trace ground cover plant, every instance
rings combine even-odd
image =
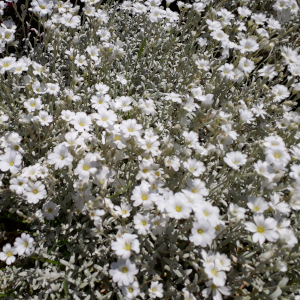
[[[297,299],[300,286],[299,212],[300,208],[300,114],[297,105],[300,95],[300,45],[298,3],[294,0],[233,1],[205,0],[185,2],[171,0],[115,1],[88,0],[81,2],[38,0],[21,2],[0,0],[0,180],[0,298],[9,299],[206,299]]]

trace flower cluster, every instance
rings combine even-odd
[[[19,19],[18,24],[5,16],[6,3],[0,1],[1,28],[0,57],[0,238],[1,248],[0,291],[14,299],[181,299],[190,300],[207,298],[217,300],[230,296],[239,299],[295,299],[298,289],[297,269],[299,265],[300,157],[300,114],[296,103],[300,99],[299,8],[295,0],[234,1],[200,0],[187,2],[167,0],[165,8],[161,0],[133,1],[117,1],[85,0],[80,6],[68,1],[35,0],[19,6],[17,1],[9,2]],[[22,233],[11,247],[12,236]]]

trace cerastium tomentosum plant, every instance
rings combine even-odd
[[[112,1],[88,0],[78,5],[68,1],[28,0],[23,5],[15,1],[0,1],[1,28],[0,93],[0,167],[1,173],[0,208],[1,244],[0,297],[7,299],[199,299],[294,299],[298,298],[300,263],[299,253],[300,167],[300,115],[296,108],[300,90],[300,45],[298,5],[295,0],[233,1],[203,0],[186,2],[167,0],[164,8],[160,0],[134,1]],[[14,9],[14,19],[8,19],[8,10]],[[169,8],[177,4],[178,12]]]

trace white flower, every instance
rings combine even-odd
[[[218,68],[218,71],[220,71],[221,78],[230,79],[230,80],[234,79],[234,73],[233,68],[234,70],[234,65],[226,63],[224,63],[226,64]]]
[[[88,64],[87,59],[86,61],[86,56],[84,55],[80,55],[78,53],[75,59],[75,63],[78,67],[83,66],[87,66]]]
[[[167,228],[167,223],[169,219],[166,215],[158,215],[153,219],[153,223],[152,232],[154,235],[161,235]]]
[[[125,137],[140,137],[140,132],[142,128],[142,125],[138,124],[135,119],[130,119],[123,121],[120,127],[121,131],[124,133]]]
[[[117,116],[113,110],[105,110],[107,109],[103,107],[98,110],[99,111],[98,114],[92,114],[92,117],[97,120],[96,123],[99,126],[106,128],[113,125],[117,120]]]
[[[227,153],[225,158],[224,159],[227,165],[236,170],[238,170],[240,166],[244,165],[246,163],[247,159],[247,155],[243,154],[239,151],[235,151],[237,152],[233,152]]]
[[[122,97],[117,97],[115,100],[116,109],[120,110],[124,112],[130,111],[132,108],[131,104],[133,99],[131,97],[127,96],[120,96]],[[134,121],[136,120],[131,120]]]
[[[279,212],[280,214],[288,216],[291,210],[288,204],[284,202],[280,202],[280,195],[277,193],[272,194],[274,195],[270,195],[271,202],[269,202],[269,205],[272,210],[276,212]]]
[[[152,156],[157,156],[160,152],[159,148],[160,142],[156,140],[158,139],[155,137],[151,137],[145,136],[145,138],[144,139],[140,138],[138,138],[138,141],[140,148],[144,150],[149,153],[150,152]]]
[[[178,157],[177,156],[173,156],[171,157],[167,156],[165,159],[165,165],[169,167],[172,167],[174,171],[178,171],[180,166],[180,161]]]
[[[269,204],[265,201],[263,197],[261,197],[249,196],[247,206],[255,213],[262,213],[268,209],[269,208]]]
[[[52,220],[59,215],[59,206],[54,203],[51,201],[47,203],[43,206],[43,216],[48,220]]]
[[[259,45],[256,41],[251,38],[246,38],[248,39],[242,39],[240,42],[240,44],[239,49],[241,53],[254,52],[258,50],[259,49]]]
[[[19,255],[23,255],[24,253],[29,256],[35,249],[33,245],[34,240],[29,234],[23,233],[22,232],[21,237],[17,237],[14,243],[14,246],[17,254]]]
[[[145,210],[150,210],[153,208],[156,195],[152,193],[152,188],[150,184],[144,180],[143,179],[140,185],[135,187],[132,193],[131,200],[134,200],[133,206],[137,207],[138,206],[142,205]]]
[[[138,236],[134,234],[126,233],[124,233],[121,238],[117,238],[117,241],[113,242],[112,243],[111,247],[120,258],[126,259],[130,257],[132,251],[136,252],[138,254],[140,251],[140,244],[138,240]]]
[[[135,229],[138,230],[138,234],[144,235],[148,234],[149,231],[152,226],[152,217],[149,213],[142,215],[139,213],[138,213],[134,216],[133,220],[135,225],[134,226]]]
[[[140,99],[139,102],[139,106],[142,112],[147,115],[155,115],[157,113],[155,107],[154,101],[151,99],[146,100],[142,99]]]
[[[28,99],[25,103],[24,101],[24,107],[30,112],[34,112],[35,110],[39,110],[45,106],[41,103],[41,99],[39,98],[32,98]]]
[[[279,236],[277,232],[276,231],[276,225],[277,223],[275,219],[271,218],[269,218],[265,219],[263,215],[254,215],[254,222],[256,223],[249,222],[245,222],[245,229],[249,231],[254,233],[253,237],[252,238],[253,242],[255,243],[259,242],[261,246],[265,241],[266,239],[271,242],[275,242],[278,238]]]
[[[185,219],[189,218],[192,209],[188,203],[188,199],[186,197],[184,193],[180,192],[175,194],[168,200],[168,204],[166,206],[166,210],[168,214],[169,217],[177,219]]]
[[[69,122],[70,121],[75,117],[75,113],[69,110],[64,110],[62,111],[61,112],[61,118],[64,120]]]
[[[211,246],[213,240],[216,236],[215,234],[215,230],[208,221],[203,220],[199,220],[198,222],[193,223],[193,227],[191,230],[191,235],[189,236],[189,240],[195,244],[197,246],[205,247],[207,246]]]
[[[137,269],[135,264],[133,263],[128,259],[119,259],[118,262],[112,263],[111,265],[111,269],[109,270],[109,274],[113,277],[113,281],[117,283],[120,286],[124,285],[127,286],[132,283],[134,282],[134,275],[136,275],[137,274],[139,270]]]
[[[174,93],[165,93],[166,97],[165,95],[165,99],[170,101],[173,102],[177,103],[181,103],[182,101],[180,97],[181,97],[181,95]]]
[[[130,212],[132,211],[132,206],[129,204],[127,204],[123,202],[121,202],[120,206],[115,206],[114,208],[117,214],[121,216],[123,217],[121,218],[126,218],[130,216]]]
[[[0,168],[2,172],[7,172],[8,170],[13,174],[17,173],[21,168],[22,161],[22,157],[20,153],[16,151],[12,150],[11,150],[2,155],[0,155]]]
[[[7,56],[2,59],[0,59],[0,73],[3,74],[7,71],[13,72],[15,68],[16,59],[13,57],[9,57]]]
[[[246,210],[245,208],[240,207],[236,204],[231,203],[229,206],[229,210],[228,213],[230,217],[231,221],[232,220],[238,221],[245,218],[245,214]]]
[[[210,69],[210,62],[207,60],[201,59],[199,59],[195,61],[195,63],[198,69],[202,70],[207,71]]]
[[[269,136],[264,139],[264,146],[267,148],[273,148],[278,146],[284,148],[285,146],[285,144],[283,140],[280,136]]]
[[[281,166],[285,167],[287,165],[291,158],[286,149],[280,146],[278,146],[276,147],[270,148],[265,150],[266,157],[266,161],[271,164],[272,164],[276,167],[280,168]]]
[[[22,176],[17,176],[16,178],[12,178],[10,181],[10,190],[14,191],[15,193],[19,195],[23,194],[24,191],[27,186],[28,179]]]
[[[61,169],[65,166],[67,166],[71,165],[73,160],[73,156],[68,152],[68,148],[63,145],[64,144],[60,144],[54,148],[54,152],[49,154],[48,156],[48,160],[49,164],[53,164],[55,165],[55,169]]]
[[[101,83],[97,83],[96,85],[95,83],[95,88],[99,94],[106,95],[109,90],[109,86],[105,84]]]
[[[251,110],[247,109],[240,109],[239,111],[241,120],[246,123],[249,124],[255,120],[253,117],[253,114]]]
[[[123,295],[127,298],[125,299],[133,299],[137,297],[140,293],[139,284],[137,281],[134,281],[134,282],[128,285],[124,286],[121,287]]]
[[[265,66],[259,70],[258,69],[259,76],[271,79],[279,74],[276,72],[274,67],[269,65],[268,65],[266,66]]]
[[[97,110],[101,113],[103,108],[107,109],[109,106],[109,102],[111,98],[109,95],[106,95],[101,93],[97,93],[97,94],[92,96],[91,99],[92,107],[96,109]]]
[[[35,82],[32,86],[33,91],[37,94],[45,94],[47,93],[47,89],[44,84],[39,82]]]
[[[205,183],[199,179],[188,179],[187,182],[189,189],[193,194],[201,196],[208,196],[209,193],[207,188],[205,187]]]
[[[288,248],[293,248],[298,242],[298,240],[295,235],[292,229],[288,228],[284,228],[279,231],[279,238],[280,242],[284,243]]]
[[[290,171],[289,175],[292,179],[299,180],[300,178],[300,165],[294,165],[292,166],[291,167],[291,173]]]
[[[31,10],[36,13],[37,13],[42,17],[48,14],[51,14],[52,12],[53,2],[48,0],[35,0],[31,2],[32,9]]]
[[[278,101],[278,102],[284,99],[289,97],[290,94],[287,87],[283,85],[277,84],[276,85],[272,87],[272,92],[275,96],[274,100]]]
[[[45,198],[47,194],[46,189],[45,191],[45,186],[41,181],[38,181],[34,182],[28,182],[28,183],[25,189],[24,196],[28,203],[32,203],[35,204],[39,202],[40,200]]]
[[[214,263],[207,264],[204,270],[207,275],[209,279],[211,279],[213,284],[217,286],[224,286],[225,284],[226,278],[226,274],[223,270],[222,265],[219,259],[215,258]]]
[[[92,130],[92,121],[90,116],[83,112],[77,112],[76,114],[70,122],[73,126],[74,124],[74,129],[78,131],[79,132],[88,131]]]
[[[207,288],[202,291],[202,296],[206,298],[211,294],[212,294],[212,296],[213,300],[223,300],[222,295],[226,296],[230,295],[230,291],[231,289],[230,287],[222,286],[218,286],[214,284],[212,280],[205,282]]]
[[[214,206],[210,203],[205,201],[200,204],[202,205],[197,206],[195,210],[197,210],[196,211],[195,215],[199,222],[200,219],[201,220],[209,221],[210,224],[215,227],[219,222],[219,208],[215,206]]]
[[[151,282],[151,285],[148,291],[149,291],[149,296],[152,298],[157,298],[155,297],[162,298],[163,296],[163,284],[158,282],[159,281],[153,281],[155,282]]]
[[[36,121],[37,120],[42,126],[49,126],[50,124],[53,120],[53,119],[52,115],[49,115],[47,111],[40,111],[38,116],[34,117]]]
[[[18,254],[17,253],[16,249],[13,247],[8,243],[2,247],[2,252],[0,252],[0,260],[5,261],[7,265],[10,265],[15,262],[16,258],[14,255]]]
[[[206,169],[203,163],[194,159],[189,158],[186,162],[183,162],[183,166],[191,173],[192,173],[193,176],[197,177],[202,174]]]
[[[80,179],[84,179],[88,180],[91,174],[95,174],[97,171],[99,167],[99,163],[96,161],[96,157],[93,153],[89,152],[85,157],[84,159],[80,160],[75,170],[74,169],[74,174],[79,176]]]
[[[60,90],[59,84],[47,83],[48,90],[49,94],[56,96],[57,96]]]

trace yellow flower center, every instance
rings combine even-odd
[[[214,276],[217,276],[217,271],[218,270],[214,269],[211,271]]]
[[[142,221],[142,225],[145,226],[147,225],[147,223],[144,219],[144,221]]]
[[[48,208],[48,212],[51,213],[53,212],[53,209],[52,208]]]
[[[126,243],[124,248],[126,249],[124,250],[129,250],[127,251],[131,250],[131,245],[127,243]]]
[[[205,211],[204,210],[204,214],[207,218],[209,216],[209,212]]]
[[[274,157],[277,158],[281,158],[282,156],[282,154],[280,153],[274,153]]]
[[[102,122],[103,120],[104,122],[107,121],[107,118],[102,118]]]
[[[257,227],[257,232],[260,233],[266,232],[265,231],[264,227],[260,226]]]
[[[38,192],[37,188],[36,190],[35,188],[32,192],[35,194],[39,193]]]
[[[203,234],[204,233],[203,229],[199,229],[197,230],[198,234]]]
[[[254,206],[253,208],[255,211],[259,211],[260,208],[258,206]]]
[[[131,294],[133,292],[133,288],[131,287],[129,287],[128,290]]]
[[[6,254],[8,258],[9,257],[13,255],[12,252],[8,251]]]
[[[142,200],[145,200],[143,201],[148,200],[148,195],[142,195]]]
[[[120,140],[120,136],[116,135],[115,138],[116,141]]]
[[[82,122],[79,123],[80,126],[84,126],[85,124]]]
[[[148,169],[143,169],[143,173],[147,173],[148,171]]]
[[[45,5],[40,5],[41,10],[42,9],[45,9],[46,8]]]
[[[127,214],[127,210],[122,210],[122,214],[125,214],[123,215]]]
[[[13,166],[14,165],[14,161],[11,161],[10,164],[10,166]]]
[[[18,185],[22,186],[23,184],[23,182],[19,182]]]
[[[65,158],[65,156],[63,155],[61,155],[61,159],[64,160]]]
[[[27,249],[28,245],[28,242],[26,241],[25,240],[24,245]]]
[[[181,212],[182,208],[181,206],[176,206],[175,208],[177,212]]]
[[[4,63],[3,67],[4,65],[4,69],[5,68],[9,67],[9,63]]]
[[[83,170],[88,171],[89,170],[89,166],[88,165],[84,165],[83,168]]]
[[[128,272],[128,268],[127,267],[123,267],[121,271],[123,272],[121,273],[127,273]]]

